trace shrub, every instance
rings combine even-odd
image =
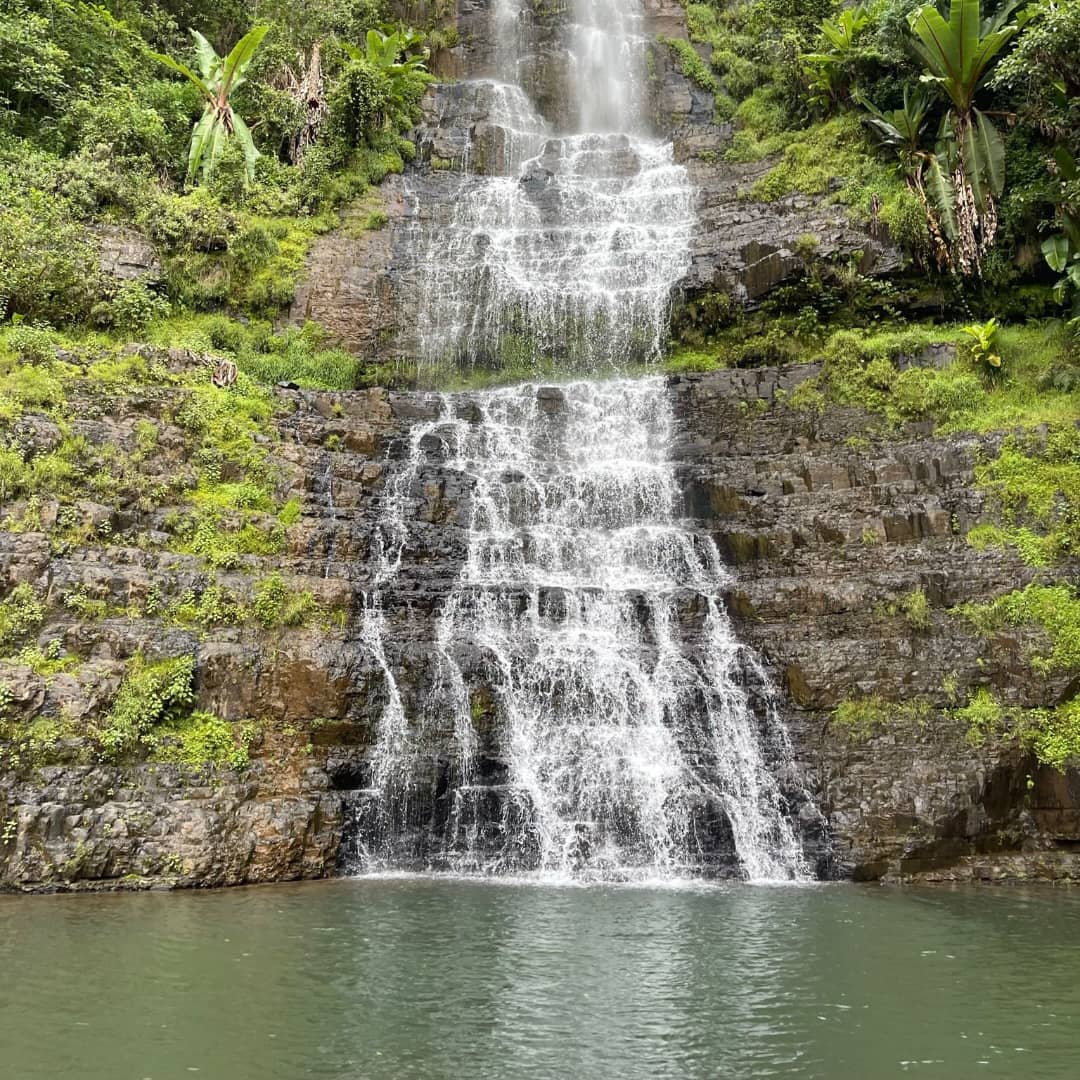
[[[133,657],[110,711],[96,733],[103,757],[116,758],[134,751],[140,746],[153,746],[156,741],[155,728],[178,720],[185,716],[194,700],[193,686],[194,659],[191,655],[149,663],[141,653]]]
[[[233,724],[211,713],[195,711],[164,729],[154,756],[156,760],[200,768],[212,765],[224,766],[236,770],[245,769],[249,763],[249,747],[255,735],[254,724]]]
[[[287,584],[280,573],[275,572],[262,579],[256,586],[253,608],[256,619],[267,627],[302,625],[318,606],[310,589],[299,591]]]
[[[367,59],[349,59],[327,98],[331,130],[349,147],[359,146],[369,132],[381,125],[381,119],[389,101],[386,81]]]
[[[40,627],[44,619],[45,609],[43,604],[37,597],[32,587],[27,583],[18,583],[4,601],[0,602],[0,652],[9,653],[15,644]]]
[[[96,321],[131,335],[141,335],[153,320],[165,316],[168,311],[168,303],[150,290],[143,281],[124,281],[116,291],[111,300],[101,302],[94,306],[93,315]]]
[[[55,323],[86,317],[102,280],[97,249],[84,229],[74,220],[71,206],[63,198],[37,190],[23,191],[6,184],[0,174],[0,203],[5,209],[0,215],[0,302],[6,301],[6,313]]]

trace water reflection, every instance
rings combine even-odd
[[[229,1080],[317,1077],[366,1080],[618,1077],[669,1080],[781,1076],[855,1078],[907,1075],[1074,1077],[1080,1045],[1080,896],[1065,892],[971,891],[912,892],[841,886],[805,888],[561,888],[423,879],[338,882],[203,894],[0,898],[0,1077],[105,1080],[217,1077]]]

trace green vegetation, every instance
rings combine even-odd
[[[150,56],[187,78],[205,99],[204,113],[193,128],[188,158],[187,180],[190,184],[200,174],[204,183],[210,180],[228,139],[236,138],[244,157],[246,180],[252,183],[259,154],[247,125],[234,109],[232,97],[243,83],[246,71],[269,28],[265,25],[256,27],[243,36],[226,58],[220,57],[206,38],[197,30],[191,31],[195,42],[199,73],[165,55],[149,52]]]
[[[24,582],[17,584],[8,597],[0,603],[0,650],[9,650],[16,643],[38,629],[44,618],[44,607],[29,584]]]
[[[1032,669],[1036,674],[1069,673],[1080,674],[1080,599],[1068,585],[1044,585],[1033,583],[1022,589],[1011,592],[985,604],[968,604],[957,609],[958,614],[968,619],[981,636],[990,638],[1005,627],[1029,627],[1041,632],[1045,646],[1033,652],[1029,659]]]
[[[249,750],[258,733],[256,724],[248,722],[234,724],[207,712],[193,711],[190,715],[163,727],[160,732],[154,754],[154,760],[189,766],[198,769],[212,764],[240,771],[249,765]]]
[[[920,699],[898,702],[886,700],[877,694],[863,697],[849,697],[838,705],[832,715],[832,723],[853,742],[863,742],[888,729],[901,725],[923,727],[929,722],[933,710],[929,703]]]
[[[981,687],[970,696],[966,705],[956,710],[954,715],[968,725],[968,739],[977,746],[987,738],[1015,738],[1024,747],[1032,752],[1040,763],[1062,770],[1080,765],[1080,699],[1074,699],[1053,709],[1031,709],[1007,706],[987,688]]]
[[[931,625],[931,609],[929,601],[924,590],[917,587],[894,601],[886,604],[880,605],[878,609],[882,614],[903,617],[914,631],[921,631],[929,629]]]
[[[136,754],[150,754],[155,760],[197,767],[218,765],[240,770],[248,765],[248,750],[257,732],[252,723],[230,723],[210,713],[194,710],[194,657],[182,656],[150,663],[138,653],[130,662],[111,710],[94,733],[101,757],[113,760]]]
[[[1026,658],[1033,680],[1055,677],[1071,680],[1080,674],[1080,599],[1073,588],[1064,584],[1043,584],[1037,581],[987,603],[962,605],[956,610],[992,648],[998,635],[1008,631],[1028,631],[1034,639]],[[1016,738],[1042,763],[1061,769],[1080,764],[1080,700],[1075,693],[1075,685],[1070,681],[1069,698],[1052,708],[1026,708],[1007,705],[987,687],[979,687],[969,693],[966,703],[954,712],[967,726],[970,739],[977,744],[987,737]]]
[[[1047,567],[1060,559],[1080,553],[1080,520],[1076,511],[1080,503],[1080,431],[1071,420],[1050,425],[1044,435],[1006,438],[999,455],[981,464],[975,473],[979,484],[996,498],[1003,514],[1004,526],[984,526],[969,538],[974,547],[1011,545],[1017,549],[1028,564],[1035,567]]]
[[[689,34],[709,63],[703,71],[699,51],[674,44],[682,70],[699,85],[714,90],[718,120],[732,120],[736,129],[725,155],[734,163],[768,162],[771,168],[749,185],[745,196],[766,202],[801,194],[844,205],[851,218],[903,248],[917,273],[879,291],[860,272],[858,259],[816,255],[816,237],[796,245],[804,275],[770,294],[761,313],[733,330],[727,320],[695,319],[676,329],[682,346],[671,358],[672,371],[813,358],[832,330],[897,323],[899,314],[916,305],[972,327],[1012,331],[1018,322],[1053,313],[1055,304],[1080,303],[1080,176],[1074,155],[1080,136],[1075,106],[1079,90],[1073,58],[1080,43],[1080,8],[1072,1],[1041,0],[1019,5],[976,0],[946,0],[937,7],[908,0],[872,0],[853,7],[828,0],[794,6],[785,0],[689,3]],[[1008,363],[1008,351],[976,338],[973,348],[989,366],[995,356]],[[763,318],[776,324],[773,337],[758,329]],[[1075,361],[1062,349],[1058,363],[1069,368]]]
[[[260,6],[261,23],[245,32],[246,12],[197,0],[177,9],[156,3],[113,0],[97,7],[71,0],[17,0],[0,17],[0,299],[0,320],[115,332],[124,339],[169,314],[211,311],[271,320],[291,299],[311,239],[338,224],[338,209],[396,170],[416,151],[400,134],[414,123],[427,81],[428,40],[445,44],[433,21],[426,33],[380,25],[385,15],[378,0],[318,0],[301,8],[286,0]],[[102,271],[98,257],[99,231],[116,225],[135,227],[152,241],[164,265],[161,280],[119,282]],[[252,376],[356,384],[364,366],[338,357],[314,359],[311,340],[297,370],[289,368],[295,346],[248,348]],[[241,319],[234,332],[252,346]]]
[[[147,662],[140,653],[132,659],[111,709],[94,733],[104,758],[118,758],[134,751],[141,746],[152,746],[156,743],[158,727],[178,720],[187,714],[194,701],[192,683],[194,671],[194,657],[185,656],[153,662]]]

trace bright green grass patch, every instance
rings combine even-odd
[[[1067,673],[1080,673],[1080,599],[1070,587],[1064,584],[1044,585],[1032,583],[1023,589],[1013,591],[987,603],[964,605],[956,609],[958,614],[968,619],[981,636],[988,637],[1005,627],[1037,627],[1045,635],[1046,647],[1032,654],[1030,661],[1032,669],[1038,674]]]
[[[734,112],[739,127],[726,154],[728,161],[750,163],[779,155],[779,161],[749,189],[748,196],[758,201],[772,202],[793,194],[817,196],[846,205],[855,219],[866,223],[874,215],[897,244],[909,250],[921,250],[927,243],[926,217],[921,205],[891,165],[879,159],[869,148],[864,130],[855,115],[846,113],[798,130],[787,130],[786,108],[774,89],[766,87],[755,90]]]
[[[890,701],[876,694],[861,697],[853,696],[846,699],[837,706],[832,715],[832,723],[853,741],[862,742],[885,730],[898,725],[924,727],[932,714],[932,706],[922,698],[902,702]]]
[[[1014,738],[1025,748],[1031,751],[1040,763],[1062,770],[1080,765],[1080,699],[1073,699],[1054,708],[1024,708],[1005,705],[989,688],[981,687],[971,694],[964,706],[954,711],[956,717],[968,725],[968,740],[974,745],[980,745],[987,737]]]
[[[250,763],[250,747],[257,735],[257,726],[251,722],[231,723],[211,713],[200,711],[195,712],[160,729],[153,757],[157,761],[184,765],[195,769],[210,766],[221,766],[236,770],[246,769]]]
[[[294,382],[303,388],[333,390],[348,390],[372,384],[371,367],[358,357],[332,345],[326,332],[316,324],[310,322],[299,328],[287,328],[275,334],[269,322],[254,321],[246,325],[220,314],[184,314],[153,322],[146,335],[148,342],[162,347],[179,346],[197,351],[229,356],[235,360],[240,370],[259,383],[269,385],[284,381]]]

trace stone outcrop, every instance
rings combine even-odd
[[[1067,696],[1068,676],[1034,678],[1025,658],[1032,637],[1016,630],[983,642],[951,608],[1003,594],[1026,583],[1033,574],[1012,551],[973,551],[965,536],[976,523],[993,518],[985,497],[973,484],[977,454],[998,449],[1000,436],[934,438],[918,424],[899,434],[882,430],[880,420],[856,409],[827,408],[822,414],[790,408],[784,398],[817,368],[806,366],[678,377],[671,387],[684,427],[678,448],[690,514],[712,520],[719,548],[738,571],[728,602],[743,637],[763,651],[785,691],[783,711],[810,786],[831,824],[831,873],[843,877],[935,880],[944,878],[1075,877],[1080,871],[1077,775],[1041,768],[1013,744],[971,744],[965,727],[948,713],[958,703],[956,688],[987,686],[1012,706],[1054,706]],[[842,730],[832,712],[844,699],[876,696],[890,703],[923,705],[920,716],[902,716],[865,738]],[[899,608],[904,596],[920,588],[931,604],[928,624],[912,625]]]
[[[98,225],[93,232],[98,245],[100,265],[104,272],[121,281],[137,280],[141,279],[152,282],[161,278],[162,266],[154,246],[144,234],[135,229],[108,225]]]
[[[808,793],[824,813],[828,830],[810,841],[821,872],[829,876],[910,880],[1075,878],[1080,844],[1080,777],[1041,768],[1012,742],[973,744],[950,712],[958,688],[988,686],[1014,706],[1056,705],[1068,692],[1062,678],[1035,679],[1024,660],[1030,638],[1017,630],[983,642],[951,608],[1015,589],[1031,574],[1012,553],[969,548],[965,533],[992,513],[973,481],[974,457],[996,437],[933,437],[916,425],[898,433],[883,431],[878,417],[852,409],[799,410],[789,403],[792,390],[817,369],[806,366],[671,377],[669,384],[678,424],[674,451],[688,519],[711,532],[736,575],[726,600],[741,635],[767,659]],[[110,707],[128,658],[195,655],[198,707],[256,727],[248,769],[95,762],[78,744],[53,746],[46,766],[0,756],[0,884],[35,889],[167,884],[212,885],[331,875],[337,866],[353,798],[369,784],[369,755],[387,697],[386,681],[363,633],[364,598],[373,586],[380,505],[415,424],[438,417],[435,395],[374,390],[335,394],[281,390],[273,436],[282,494],[302,499],[302,516],[287,529],[284,555],[247,558],[215,579],[241,595],[261,573],[276,568],[339,616],[308,627],[215,626],[202,629],[163,623],[159,616],[80,615],[57,602],[79,588],[119,611],[156,587],[167,597],[204,589],[211,577],[202,559],[157,547],[164,507],[146,516],[136,505],[82,507],[88,519],[107,522],[86,540],[50,547],[54,506],[40,505],[40,528],[0,532],[0,571],[5,589],[26,580],[54,599],[37,641],[57,640],[82,663],[76,672],[43,677],[19,662],[3,662],[4,718],[25,725],[64,715],[88,732]],[[421,465],[404,501],[409,536],[395,590],[387,596],[385,638],[409,709],[416,703],[438,613],[464,558],[470,487],[464,477],[443,468],[437,432],[420,445]],[[84,406],[81,431],[90,441],[122,447],[132,443],[136,418],[156,417],[163,425],[154,469],[182,473],[181,438],[167,423],[169,391],[147,387],[97,418]],[[861,734],[837,725],[832,711],[847,697],[873,695],[891,703],[920,702],[922,710]],[[913,626],[896,604],[916,587],[930,600],[929,620]],[[22,423],[47,443],[50,421],[27,415]],[[456,414],[468,418],[476,408],[467,392],[451,399]],[[558,395],[538,389],[546,408],[558,409]]]

